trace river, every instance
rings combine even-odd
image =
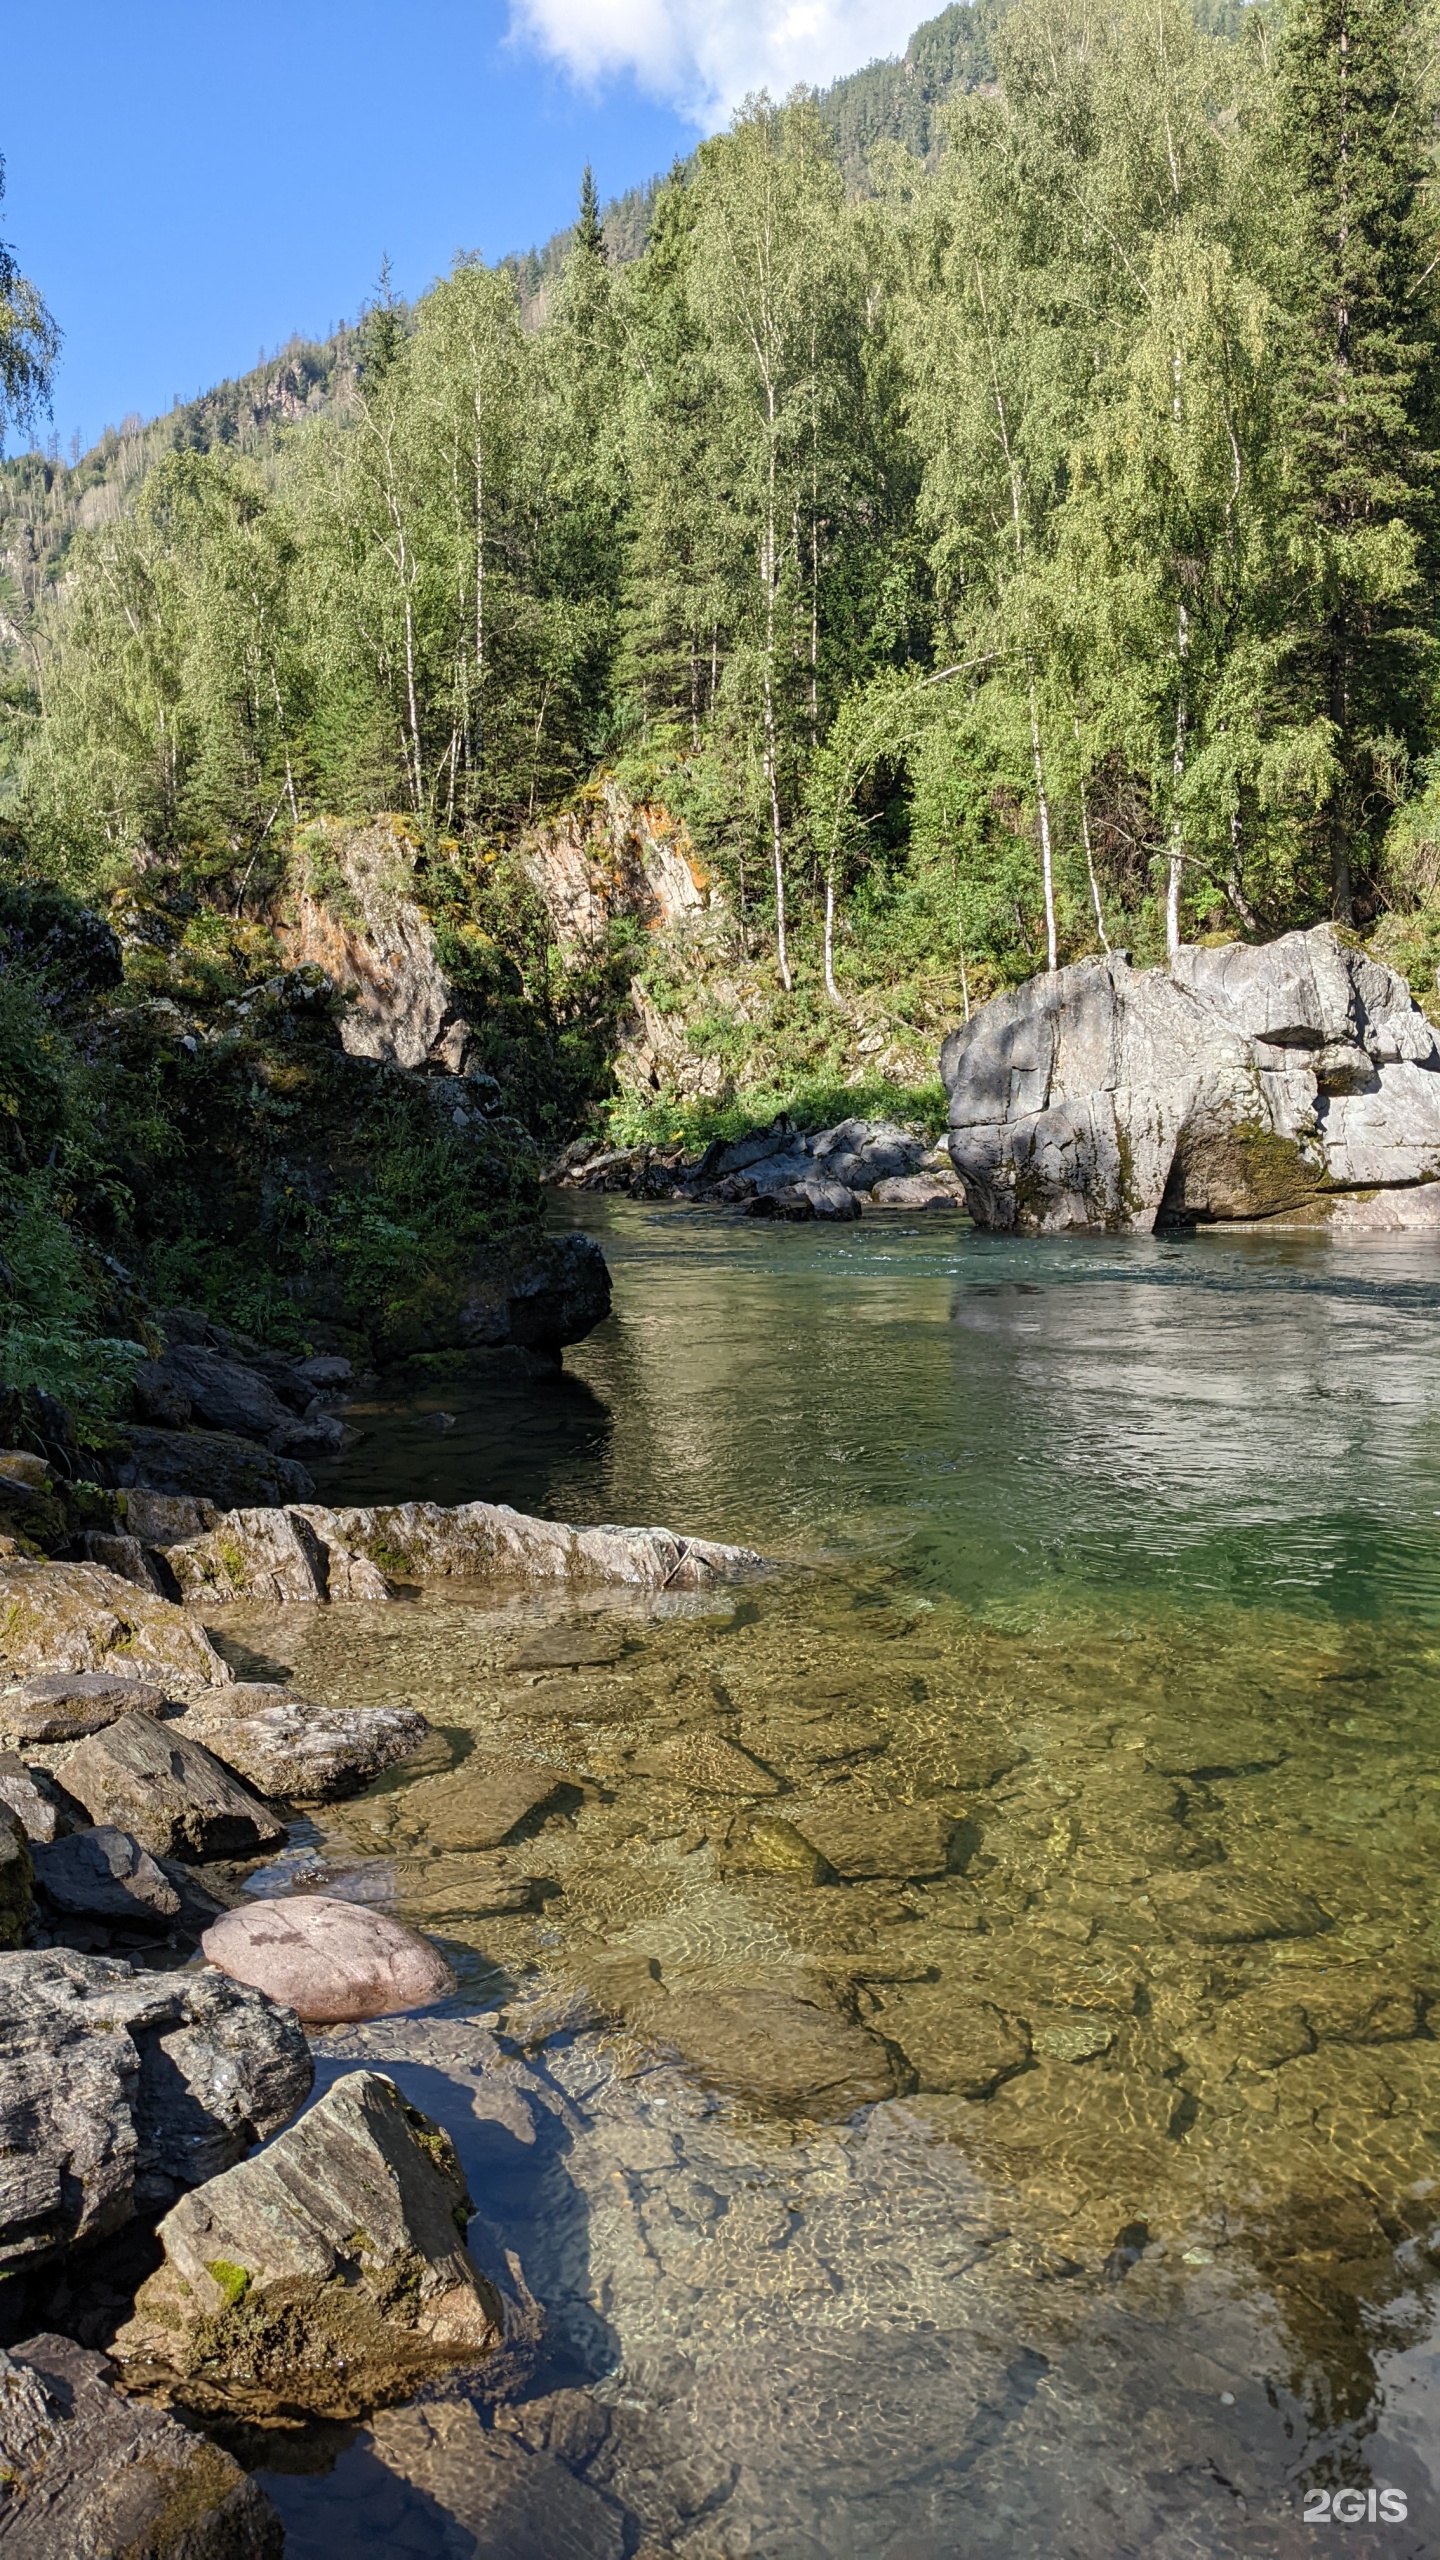
[[[1440,2447],[1428,2245],[1440,2192],[1440,2050],[1425,2021],[1440,1984],[1434,1884],[1440,1833],[1440,1293],[1427,1249],[1268,1235],[1009,1241],[950,1217],[806,1229],[587,1199],[615,1275],[615,1315],[548,1380],[511,1361],[352,1409],[362,1436],[324,1480],[322,1499],[491,1497],[568,1519],[649,1522],[753,1545],[786,1568],[737,1594],[592,1608],[582,1621],[557,1598],[437,1590],[396,1609],[230,1613],[234,1658],[351,1700],[411,1695],[443,1730],[451,1765],[398,1774],[306,1835],[270,1888],[320,1883],[383,1901],[445,1942],[461,1981],[444,2013],[322,2039],[321,2079],[373,2059],[450,2125],[481,2209],[476,2252],[545,2310],[525,2380],[442,2389],[336,2447],[296,2446],[268,2477],[297,2560],[374,2552],[759,2560],[951,2560],[951,2555],[1255,2554],[1440,2552]],[[466,1798],[497,1751],[554,1774],[555,1802],[498,1855],[467,1849]],[[857,2048],[880,2057],[895,2093],[817,2126],[797,2099],[807,2069],[842,2081]],[[817,2059],[771,2049],[798,2015],[817,2020]]]

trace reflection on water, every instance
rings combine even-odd
[[[622,1616],[623,1650],[589,1667],[521,1668],[526,1636],[563,1601],[448,1590],[393,1609],[233,1613],[232,1633],[320,1696],[415,1699],[452,1737],[451,1773],[389,1780],[319,1824],[309,1876],[382,1899],[449,1942],[464,1979],[445,2067],[462,2070],[477,2006],[502,2010],[536,2110],[570,2108],[566,2176],[585,2245],[558,2273],[557,2355],[600,2436],[566,2464],[646,2548],[706,2560],[934,2560],[971,2545],[1009,2553],[1299,2552],[1305,2487],[1364,2491],[1346,2552],[1435,2552],[1435,2374],[1425,2288],[1440,2180],[1440,1981],[1436,1287],[1414,1247],[1351,1255],[1296,1239],[1018,1245],[945,1229],[760,1230],[625,1205],[606,1217],[618,1317],[571,1359],[584,1385],[550,1388],[548,1437],[529,1446],[490,1392],[447,1379],[443,1435],[393,1413],[344,1462],[349,1490],[497,1496],[572,1517],[665,1520],[807,1561],[741,1602]],[[528,2548],[483,2520],[498,2457],[456,2418],[450,2451],[383,2421],[365,2450],[471,2536],[456,2552]],[[636,2410],[660,2432],[685,2410],[725,2472],[690,2512],[641,2489]],[[396,2020],[366,2031],[372,2056],[420,2071],[438,2028]],[[293,2491],[292,2528],[324,2537],[361,2474]],[[533,1812],[498,1846],[486,1810],[517,1767],[532,1777]],[[1367,2520],[1370,2487],[1403,2490],[1406,2524]],[[754,2309],[739,2366],[732,2322],[747,2286]]]

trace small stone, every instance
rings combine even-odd
[[[158,2226],[166,2262],[139,2290],[134,2318],[118,2333],[113,2351],[132,2386],[171,2389],[200,2412],[347,2419],[413,2394],[434,2373],[481,2359],[501,2340],[501,2304],[468,2255],[462,2236],[473,2208],[451,2142],[382,2075],[359,2070],[346,2076],[264,2152],[182,2199]]]
[[[33,1678],[0,1696],[0,1728],[22,1740],[45,1743],[78,1740],[132,1713],[163,1714],[167,1701],[167,1691],[153,1683],[113,1673],[63,1673]]]
[[[431,1943],[380,1911],[328,1896],[298,1895],[231,1910],[206,1930],[200,1944],[207,1960],[234,1980],[254,1985],[310,2023],[350,2022],[424,2006],[446,1997],[455,1985],[449,1968]]]
[[[882,2021],[886,2033],[899,2044],[914,2068],[921,2091],[955,2094],[975,2101],[987,2097],[1003,2081],[1023,2069],[1030,2058],[1030,2038],[1023,2024],[988,2002],[959,1995],[941,1983],[899,1987],[887,1996]]]
[[[403,1821],[418,1826],[429,1845],[446,1849],[488,1850],[500,1846],[523,1823],[552,1804],[569,1782],[556,1770],[512,1762],[489,1753],[474,1752],[443,1778],[418,1781],[403,1798]]]
[[[132,1833],[151,1854],[177,1856],[201,1863],[212,1858],[243,1857],[283,1840],[286,1829],[270,1809],[201,1744],[141,1714],[131,1714],[75,1746],[56,1770],[61,1784],[100,1823],[112,1822]]]
[[[704,1790],[748,1796],[772,1796],[780,1793],[780,1781],[745,1749],[723,1736],[692,1727],[680,1729],[637,1754],[632,1764],[637,1773]]]
[[[60,1911],[164,1933],[181,1913],[181,1896],[156,1862],[130,1834],[103,1824],[34,1849],[35,1879],[46,1899]]]
[[[805,2116],[821,2122],[847,2119],[857,2108],[894,2096],[900,2085],[890,2053],[876,2038],[833,2011],[778,1991],[672,1992],[654,2025],[709,2085],[783,2116]]]
[[[959,1826],[955,1818],[933,1803],[885,1808],[838,1794],[819,1803],[794,1809],[793,1822],[837,1876],[848,1878],[921,1879],[946,1872],[953,1840]]]
[[[793,1875],[810,1884],[818,1884],[829,1872],[825,1861],[793,1823],[779,1816],[759,1816],[749,1823],[741,1837],[734,1842],[725,1859],[727,1870],[739,1874],[747,1873]]]
[[[120,2553],[142,2560],[281,2560],[285,2540],[279,2519],[262,2490],[225,2451],[163,2412],[111,2388],[108,2360],[57,2334],[41,2334],[0,2355],[0,2549],[22,2560],[115,2560]]]

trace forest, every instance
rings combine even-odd
[[[1267,0],[1209,17],[1174,0],[1022,0],[940,19],[956,74],[948,103],[907,110],[858,90],[843,132],[810,95],[754,100],[607,234],[588,176],[578,224],[546,262],[462,260],[412,307],[381,293],[350,340],[336,395],[250,452],[223,441],[157,453],[124,506],[79,529],[54,571],[6,622],[0,809],[12,867],[96,901],[167,865],[226,916],[259,909],[308,818],[397,810],[443,862],[452,897],[477,901],[515,834],[603,773],[676,813],[731,897],[748,959],[784,1001],[845,1007],[868,985],[928,970],[964,1001],[1101,946],[1157,958],[1183,938],[1261,935],[1333,915],[1432,983],[1440,951],[1435,108],[1430,20],[1392,0]]]

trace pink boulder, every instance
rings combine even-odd
[[[300,1895],[228,1911],[205,1932],[200,1942],[207,1961],[235,1980],[254,1986],[314,2024],[349,2022],[430,2004],[448,1994],[455,1979],[437,1951],[422,1937],[378,1911],[329,1897]]]

